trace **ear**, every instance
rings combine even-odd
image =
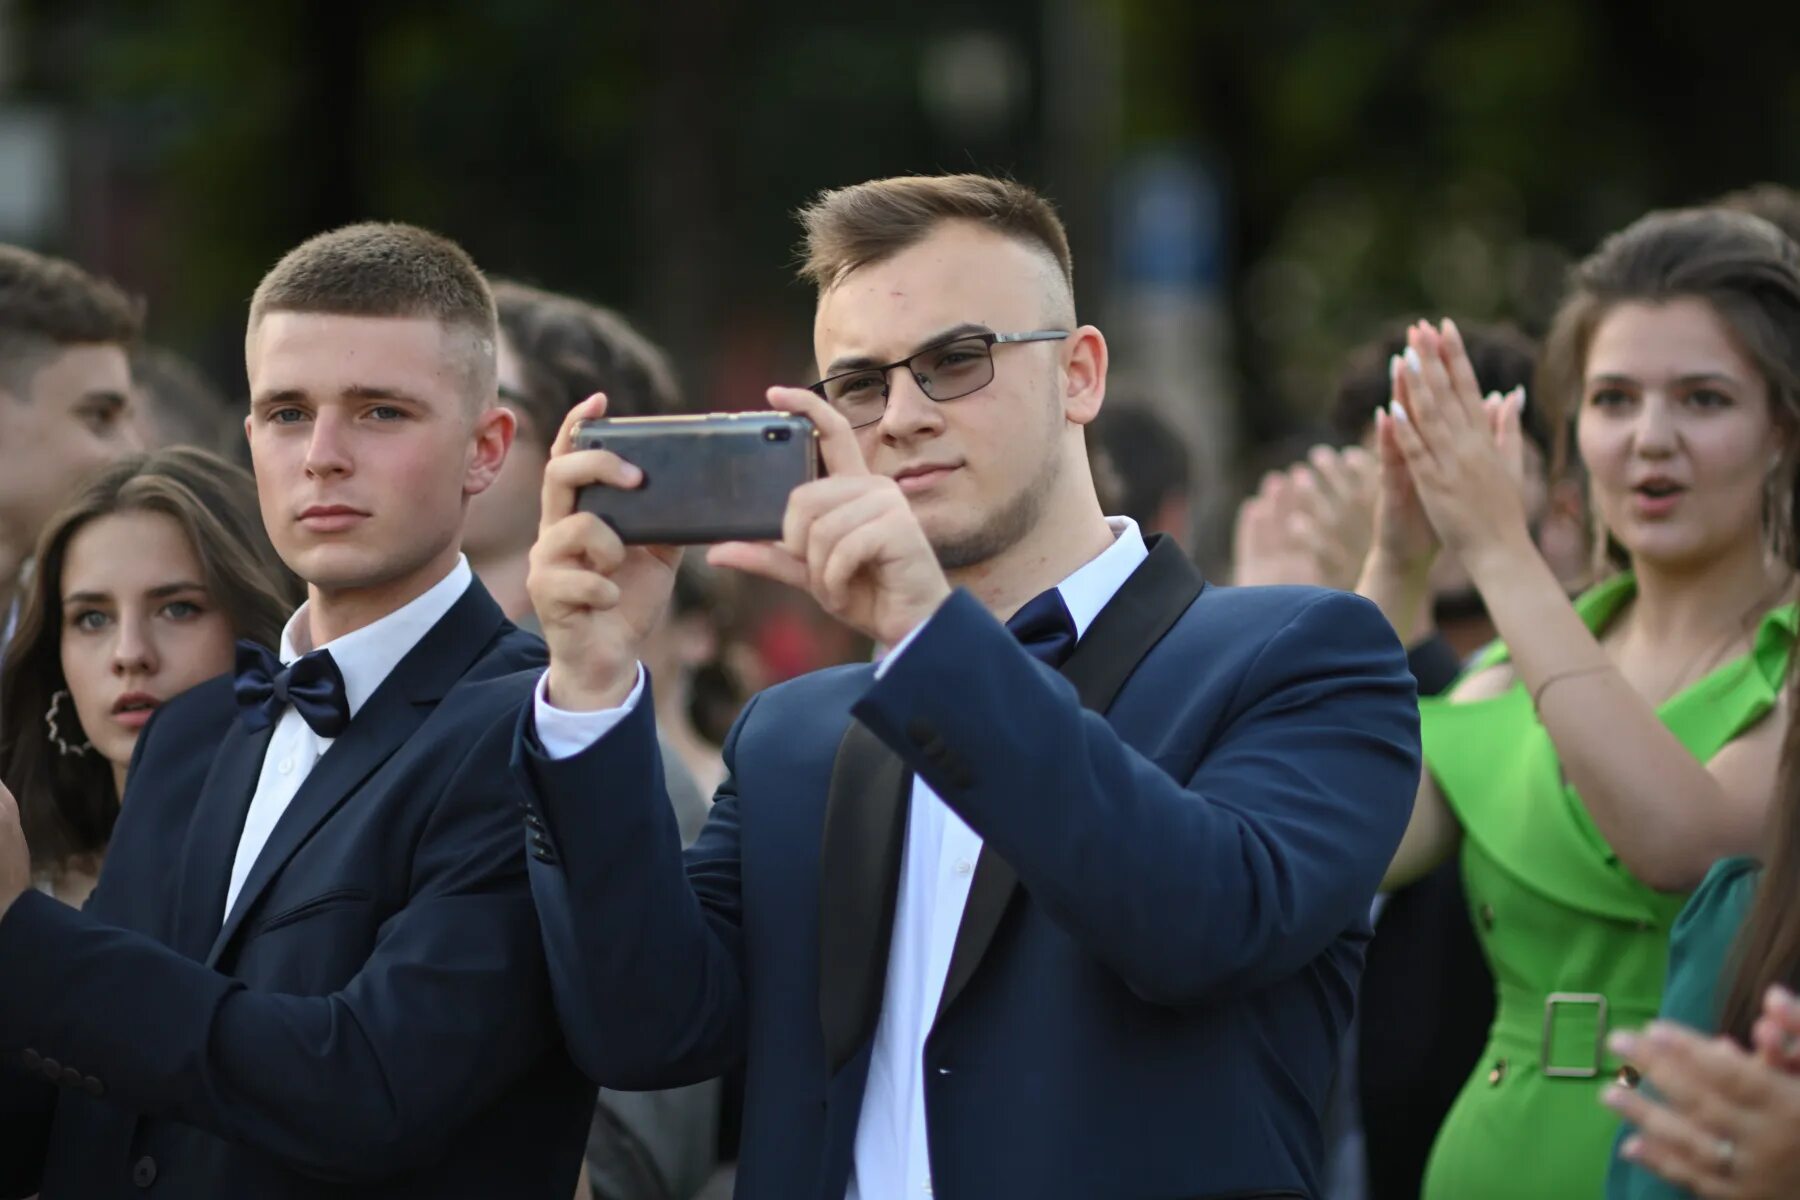
[[[1066,419],[1077,425],[1086,426],[1099,415],[1104,401],[1109,349],[1103,335],[1095,326],[1087,325],[1076,329],[1067,342],[1063,366],[1063,405]]]
[[[505,406],[494,404],[484,409],[476,418],[471,436],[470,451],[463,489],[465,496],[479,495],[490,487],[499,474],[516,433],[517,419],[513,412]]]

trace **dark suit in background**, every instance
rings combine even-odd
[[[585,752],[553,762],[537,744],[529,711],[521,727],[517,761],[532,803],[532,884],[543,920],[558,1008],[578,1062],[609,1086],[662,1087],[716,1075],[746,1059],[748,1082],[737,1196],[744,1200],[843,1200],[886,972],[911,774],[915,771],[984,841],[924,1059],[933,1191],[940,1200],[1312,1195],[1321,1154],[1319,1125],[1360,968],[1369,901],[1406,824],[1419,773],[1414,684],[1388,624],[1361,599],[1309,589],[1206,589],[1173,544],[1161,542],[1099,615],[1059,675],[1030,657],[967,593],[956,593],[877,679],[868,665],[821,672],[764,692],[749,704],[726,743],[729,778],[686,862],[661,787],[650,697]]]
[[[543,663],[542,642],[514,629],[476,582],[397,665],[311,771],[264,846],[228,919],[223,910],[235,853],[272,730],[246,732],[227,676],[168,702],[142,734],[102,881],[83,913],[28,892],[0,922],[0,1156],[0,1195],[27,1195],[41,1184],[45,1200],[132,1197],[538,1197],[569,1200],[594,1093],[569,1064],[556,1031],[507,769],[511,729],[535,676],[513,674]]]

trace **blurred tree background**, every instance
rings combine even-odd
[[[794,208],[819,189],[884,174],[963,169],[1006,171],[1049,190],[1074,229],[1081,306],[1114,340],[1117,388],[1168,412],[1201,453],[1209,548],[1254,465],[1315,431],[1343,351],[1393,315],[1450,313],[1543,327],[1568,261],[1647,208],[1695,201],[1752,181],[1800,182],[1800,11],[1737,0],[1684,5],[1597,0],[1197,3],[1190,0],[937,0],[862,10],[811,0],[669,0],[634,4],[548,0],[160,0],[0,0],[0,195],[25,186],[15,164],[39,162],[41,203],[0,202],[29,227],[0,230],[108,272],[149,298],[153,337],[197,356],[224,384],[239,385],[243,302],[274,257],[309,233],[363,217],[415,220],[455,236],[489,269],[619,306],[672,350],[696,407],[747,407],[767,382],[808,377],[810,296],[792,280]]]

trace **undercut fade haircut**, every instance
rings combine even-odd
[[[855,270],[885,260],[921,242],[945,221],[968,221],[1027,244],[1050,257],[1072,296],[1074,270],[1066,231],[1052,204],[1031,188],[1017,182],[976,174],[894,177],[823,192],[797,214],[804,231],[800,277],[826,292]]]
[[[0,245],[0,385],[23,395],[25,382],[46,357],[62,348],[90,344],[113,344],[129,348],[142,333],[142,306],[110,282],[95,277],[74,264],[10,245]]]
[[[248,320],[252,330],[268,313],[293,313],[337,316],[436,319],[450,331],[467,332],[477,341],[471,375],[485,402],[494,401],[494,347],[498,328],[493,294],[479,268],[459,245],[445,237],[408,224],[372,222],[348,226],[313,237],[286,254],[264,277],[253,296]]]
[[[493,289],[501,328],[520,362],[524,394],[504,397],[545,441],[553,438],[570,409],[598,391],[608,395],[608,416],[627,417],[676,414],[682,410],[681,394],[665,354],[619,314],[611,309],[508,280],[494,280]]]

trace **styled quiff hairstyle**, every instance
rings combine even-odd
[[[248,325],[252,332],[265,314],[280,312],[342,316],[435,319],[450,330],[470,334],[475,344],[470,366],[472,383],[485,403],[494,400],[496,317],[494,300],[486,279],[468,254],[453,241],[421,228],[399,223],[360,223],[317,235],[287,253],[263,278],[252,298]]]
[[[1034,190],[1016,182],[975,174],[894,177],[823,192],[797,214],[804,230],[800,276],[826,292],[857,269],[886,259],[923,241],[944,221],[970,221],[1039,249],[1055,263],[1064,285],[1073,293],[1072,259],[1066,232],[1052,205]]]
[[[501,328],[520,363],[524,395],[504,397],[546,442],[553,438],[570,409],[598,391],[608,395],[608,416],[625,417],[675,414],[682,408],[679,390],[666,356],[617,312],[582,300],[498,278],[492,284]]]
[[[0,385],[27,399],[25,384],[49,352],[74,345],[93,344],[131,345],[141,335],[141,306],[112,284],[91,275],[71,263],[10,245],[0,245]]]

